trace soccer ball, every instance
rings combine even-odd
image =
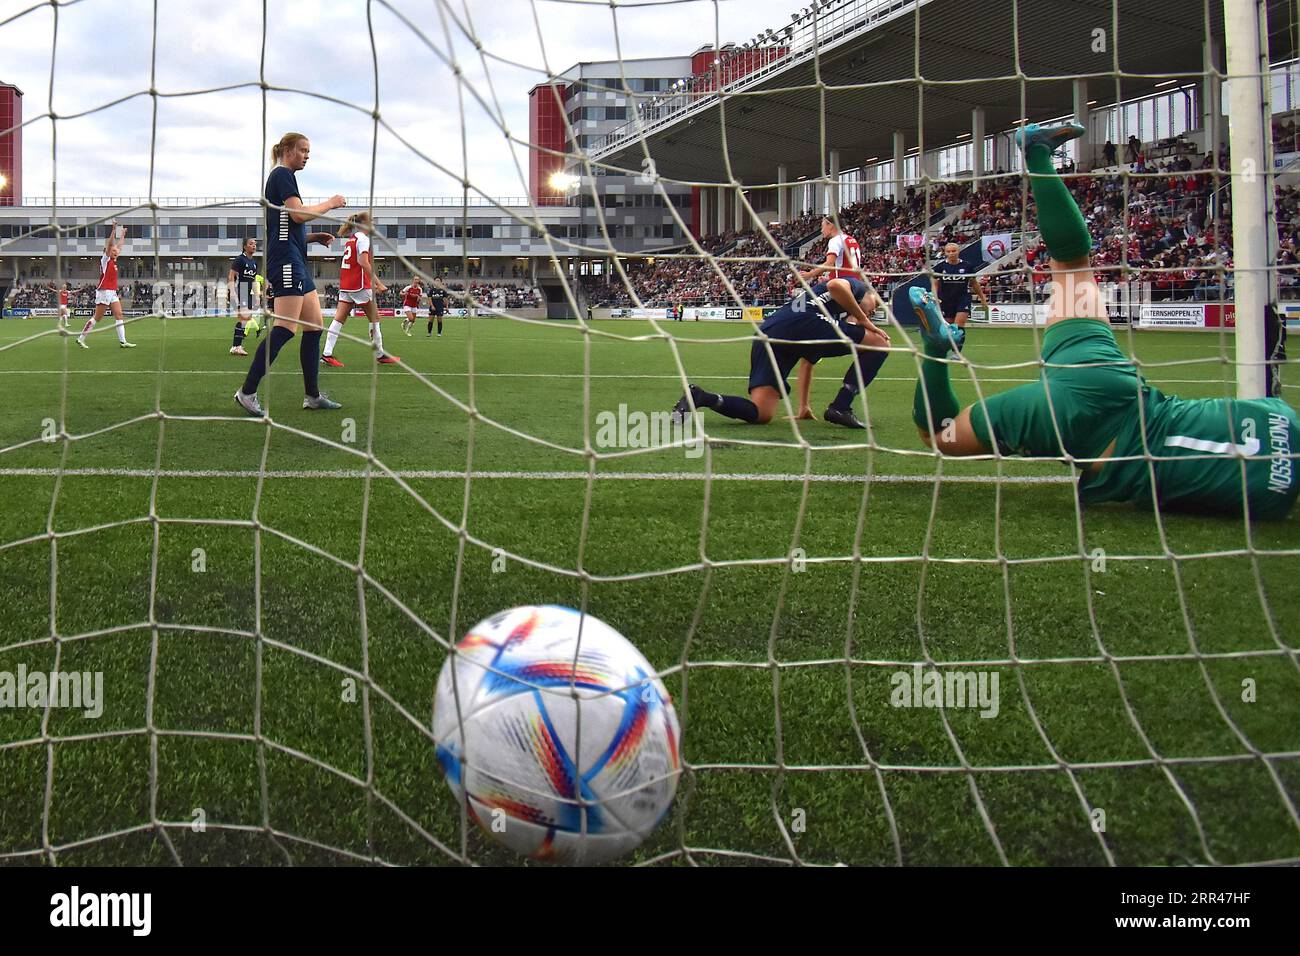
[[[591,615],[554,605],[519,607],[496,614],[473,627],[443,664],[436,689],[433,723],[437,757],[451,791],[490,836],[520,854],[550,862],[594,864],[611,860],[637,847],[667,814],[675,793],[680,765],[680,728],[669,695],[650,664],[626,638]]]

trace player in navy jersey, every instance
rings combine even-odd
[[[437,336],[443,336],[443,317],[446,311],[446,291],[441,285],[436,285],[429,291],[430,305],[427,337],[432,336],[435,320],[437,325]]]
[[[231,259],[227,282],[237,319],[234,329],[233,343],[229,353],[233,355],[248,355],[241,345],[246,333],[246,324],[252,316],[253,293],[258,267],[254,257],[256,253],[256,239],[246,238],[243,244],[241,253]]]
[[[801,359],[810,366],[824,358],[854,354],[856,358],[846,374],[841,389],[824,414],[827,422],[853,428],[867,427],[853,414],[852,401],[861,388],[872,382],[888,354],[890,336],[871,322],[869,316],[879,306],[879,298],[859,279],[836,278],[813,286],[811,297],[803,290],[759,325],[760,335],[751,346],[748,398],[710,393],[693,384],[672,410],[674,422],[682,422],[694,409],[709,408],[727,417],[758,424],[770,422],[783,396],[788,392],[788,374]]]
[[[960,247],[955,243],[948,243],[944,248],[944,259],[932,266],[932,290],[939,300],[940,308],[945,319],[963,331],[956,339],[958,350],[964,346],[964,332],[970,314],[972,291],[978,296],[987,311],[989,303],[972,268],[960,260]]]
[[[251,416],[265,415],[256,393],[259,385],[282,346],[300,332],[300,358],[305,390],[303,409],[335,409],[342,406],[320,392],[317,386],[322,328],[321,304],[307,262],[307,243],[316,241],[328,247],[334,239],[332,232],[307,232],[306,223],[346,204],[341,194],[312,206],[303,205],[295,174],[309,161],[310,143],[305,134],[288,132],[272,147],[272,159],[276,164],[267,179],[265,188],[267,239],[268,295],[273,295],[274,322],[267,337],[257,347],[245,381],[235,395],[236,402]]]

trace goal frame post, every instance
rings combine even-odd
[[[1243,399],[1263,398],[1266,393],[1265,315],[1268,305],[1276,303],[1276,259],[1278,242],[1275,211],[1271,197],[1274,181],[1272,140],[1271,87],[1267,43],[1267,7],[1258,0],[1223,0],[1229,105],[1230,183],[1232,202],[1232,235],[1235,313],[1235,353],[1237,397]]]

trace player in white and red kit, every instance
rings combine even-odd
[[[59,295],[59,324],[60,328],[66,328],[69,323],[70,310],[69,305],[69,290],[66,282],[60,286]]]
[[[100,262],[101,275],[95,297],[95,311],[77,338],[78,346],[89,349],[85,339],[99,319],[109,310],[113,312],[120,348],[134,348],[135,344],[127,342],[122,308],[118,295],[118,275],[117,262],[121,247],[125,240],[126,228],[120,226],[120,237],[116,218],[110,224],[110,231]]]
[[[413,277],[412,282],[402,290],[403,301],[402,306],[404,317],[402,328],[407,335],[411,337],[411,331],[418,314],[417,310],[424,293],[418,277]]]
[[[373,296],[387,291],[387,287],[374,275],[370,241],[372,222],[369,213],[359,212],[350,217],[339,230],[338,235],[345,240],[342,252],[339,299],[335,317],[328,330],[321,363],[333,367],[343,367],[343,363],[333,357],[333,351],[343,327],[354,306],[359,306],[369,318],[371,341],[378,354],[377,360],[381,365],[399,362],[399,357],[386,354],[384,350],[378,312]]]
[[[866,280],[860,269],[861,257],[859,243],[851,236],[844,234],[830,217],[826,216],[822,220],[822,237],[827,240],[827,252],[823,263],[806,271],[800,272],[800,277],[810,284],[835,278]],[[830,273],[824,280],[818,278],[822,272]]]
[[[830,216],[823,216],[822,221],[822,237],[827,240],[827,252],[823,263],[799,273],[800,278],[811,284],[839,278],[868,282],[861,270],[861,251],[856,239],[842,232]],[[799,364],[797,379],[799,398],[799,408],[794,418],[801,420],[815,420],[808,398],[813,376],[813,363],[803,359]],[[863,308],[868,315],[873,314],[880,304],[879,296],[872,289]],[[828,273],[825,278],[821,278],[821,273]]]

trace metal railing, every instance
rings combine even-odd
[[[127,208],[147,207],[152,203],[160,207],[177,208],[189,208],[215,206],[261,206],[262,199],[254,197],[154,197],[58,197],[58,206],[62,208],[79,207]],[[376,197],[372,200],[365,197],[349,197],[349,206],[353,208],[384,207],[505,207],[532,206],[530,197],[507,197],[495,198],[454,196],[450,197]],[[55,200],[51,197],[25,197],[21,205],[0,208],[18,210],[28,207],[51,207]],[[303,199],[304,205],[312,205],[325,201],[326,197],[308,197]]]
[[[752,51],[762,54],[770,51],[773,55],[758,67],[717,87],[713,70],[691,77],[678,91],[660,95],[640,104],[640,121],[633,120],[616,130],[597,139],[589,152],[593,158],[660,129],[691,113],[709,107],[722,96],[753,85],[780,71],[828,52],[831,47],[859,33],[865,32],[900,10],[928,0],[815,0],[811,5],[817,12],[800,11],[791,15],[792,23],[780,30],[765,30],[758,45],[736,49],[734,55],[744,56]]]

